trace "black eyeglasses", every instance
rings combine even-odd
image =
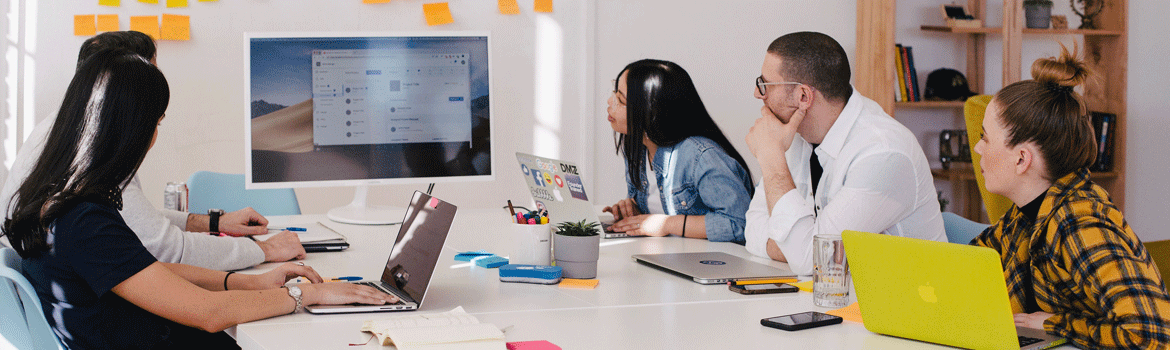
[[[765,86],[772,85],[803,85],[802,83],[796,82],[782,82],[768,83],[764,81],[761,74],[755,81],[756,86],[758,91],[761,95],[765,95],[766,91]]]

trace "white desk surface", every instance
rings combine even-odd
[[[487,269],[454,260],[455,253],[480,249],[507,256],[509,223],[507,211],[460,208],[440,258],[433,280],[419,311],[425,313],[447,311],[459,305],[482,321],[501,327],[513,326],[506,334],[507,341],[546,340],[565,349],[727,348],[742,346],[799,346],[811,349],[893,349],[940,348],[934,345],[874,334],[853,322],[794,332],[760,326],[759,319],[807,311],[828,311],[813,304],[811,292],[744,296],[727,290],[727,285],[704,285],[639,264],[629,256],[646,253],[719,251],[782,268],[785,264],[751,256],[741,245],[675,237],[603,239],[598,269],[599,286],[593,290],[562,289],[557,286],[499,282],[496,269]],[[353,349],[347,344],[365,342],[371,335],[359,331],[362,322],[399,313],[375,313],[324,315],[298,313],[241,324],[233,332],[242,349]],[[379,279],[399,226],[361,226],[324,222],[346,236],[352,246],[345,252],[311,253],[304,261],[324,277],[359,275],[369,281]],[[273,226],[327,220],[320,216],[272,217]],[[276,264],[265,264],[244,272],[255,273],[269,270]]]

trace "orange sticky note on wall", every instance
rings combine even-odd
[[[534,0],[534,11],[537,12],[549,13],[553,12],[553,0]]]
[[[454,21],[449,9],[448,3],[444,2],[442,3],[435,3],[423,4],[423,8],[428,26],[432,26],[453,23]]]
[[[108,6],[119,7],[120,5],[120,0],[98,0],[98,4],[102,6]]]
[[[159,2],[159,0],[138,0],[138,1],[143,3],[158,4]]]
[[[500,14],[519,14],[520,10],[518,5],[517,0],[498,0],[498,6]]]
[[[162,40],[190,40],[190,20],[189,16],[182,15],[162,14],[161,37]]]
[[[91,36],[96,34],[95,19],[95,15],[75,15],[74,31],[74,35],[81,36]]]
[[[388,3],[392,0],[363,0],[363,3],[368,4],[375,4],[384,3]]]
[[[188,1],[186,0],[167,0],[167,4],[166,7],[171,8],[183,8],[188,7]]]
[[[159,38],[159,33],[158,16],[130,16],[130,30],[134,31],[138,31],[148,35],[152,38],[157,39]]]
[[[119,20],[117,14],[105,14],[103,15],[97,15],[97,31],[106,32],[119,30]]]

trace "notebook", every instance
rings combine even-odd
[[[962,348],[991,349],[1044,349],[1062,344],[1066,341],[1047,334],[1043,331],[1015,326],[999,256],[994,250],[988,248],[845,230],[842,235],[865,327],[872,332]]]
[[[564,222],[577,222],[583,220],[600,223],[603,229],[605,238],[638,237],[619,232],[613,232],[608,228],[614,222],[611,215],[599,216],[589,198],[582,176],[584,169],[570,162],[517,152],[516,156],[519,164],[522,177],[537,207],[532,209],[544,209],[548,211],[551,224],[555,225]]]
[[[678,275],[689,278],[700,284],[719,284],[728,282],[788,278],[796,278],[796,274],[786,269],[772,267],[720,252],[700,252],[692,253],[641,254],[631,256],[638,262]]]
[[[379,289],[400,299],[399,304],[381,305],[316,305],[305,307],[309,312],[317,314],[417,310],[422,304],[444,244],[456,214],[457,207],[432,196],[416,191],[407,207],[406,213],[380,280],[376,282],[351,282],[366,285]]]
[[[347,249],[349,246],[344,236],[328,226],[323,222],[318,222],[294,226],[305,229],[302,231],[294,231],[301,242],[306,252],[338,251]],[[253,239],[260,241],[266,240],[279,233],[276,229],[272,229],[269,234],[259,235],[253,236]]]

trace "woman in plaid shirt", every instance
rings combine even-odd
[[[1086,66],[1063,47],[1060,57],[1036,60],[1032,67],[1033,79],[1014,83],[999,91],[987,107],[981,138],[974,149],[982,156],[980,163],[988,191],[1010,198],[1016,204],[999,221],[976,238],[971,244],[993,248],[1000,253],[1016,324],[1067,338],[1077,347],[1099,349],[1164,349],[1170,346],[1170,301],[1160,274],[1143,245],[1111,201],[1107,192],[1090,181],[1088,167],[1093,164],[1097,153],[1093,129],[1086,105],[1073,88],[1086,80],[1089,74]]]

